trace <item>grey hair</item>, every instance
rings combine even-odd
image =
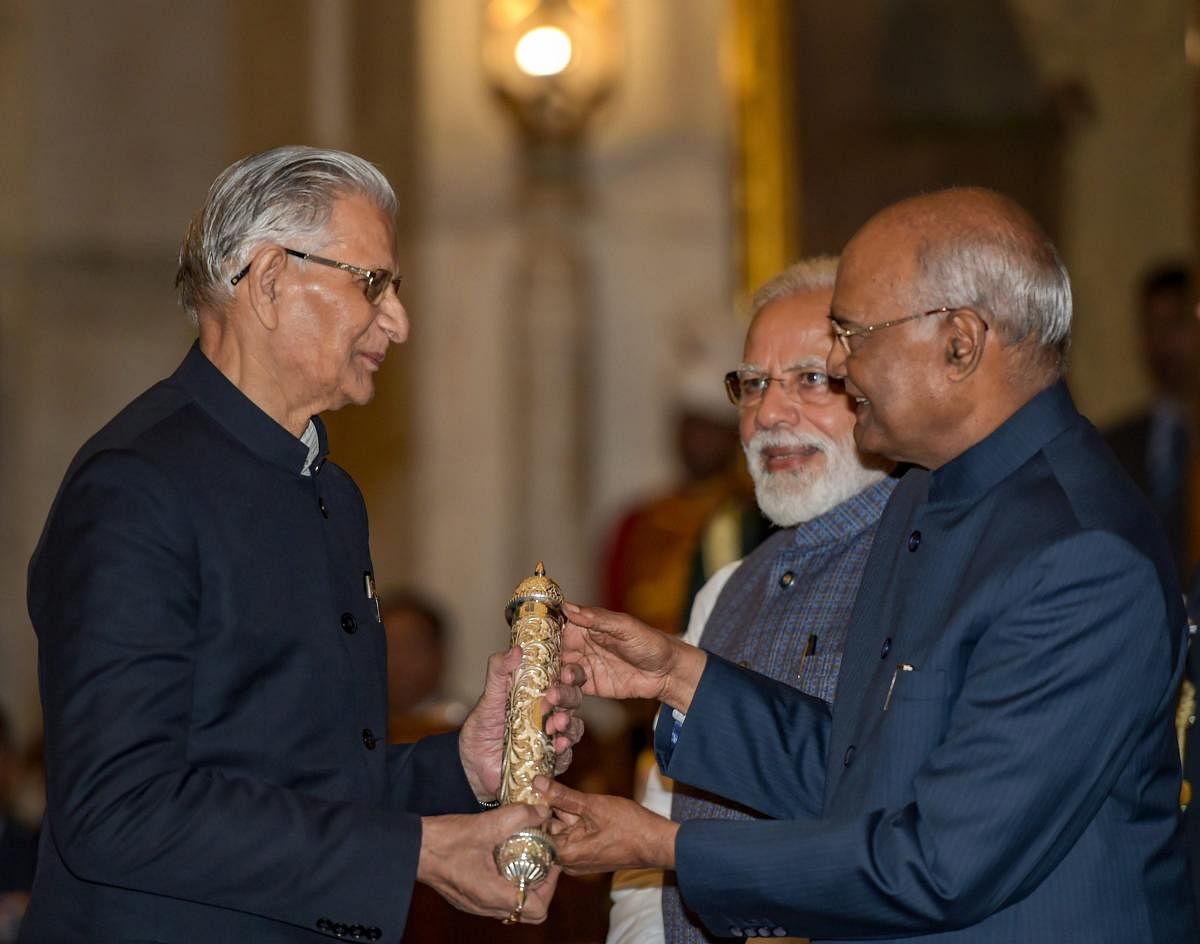
[[[812,257],[794,263],[761,285],[755,292],[751,300],[750,313],[751,319],[774,301],[806,293],[833,289],[838,265],[838,257],[825,255]]]
[[[924,300],[932,305],[958,305],[979,311],[1008,344],[1016,345],[1027,341],[1052,357],[1057,373],[1062,374],[1070,341],[1072,314],[1072,292],[1069,274],[1053,243],[1032,218],[1016,205],[1005,199],[1007,206],[989,217],[984,224],[967,224],[956,232],[953,227],[923,245],[918,254],[918,263],[929,288],[937,292]]]
[[[175,282],[179,302],[195,323],[202,308],[218,306],[233,295],[230,278],[244,267],[257,247],[265,243],[300,243],[302,248],[310,251],[321,248],[312,241],[319,239],[331,215],[334,202],[347,195],[363,195],[391,220],[397,213],[397,201],[391,185],[376,167],[362,158],[342,151],[295,145],[276,148],[246,157],[225,169],[211,186],[204,204],[190,221],[179,251],[179,266]]]

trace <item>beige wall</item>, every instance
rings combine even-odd
[[[35,648],[24,605],[25,567],[66,462],[83,440],[127,400],[164,373],[186,348],[192,332],[172,300],[173,256],[179,235],[206,182],[225,161],[226,68],[223,43],[227,31],[218,5],[168,5],[148,1],[82,5],[63,0],[5,0],[0,5],[0,60],[4,75],[0,117],[5,198],[0,205],[0,320],[3,459],[0,465],[0,581],[0,698],[24,728],[32,727],[36,718]]]
[[[564,213],[542,206],[531,217],[517,200],[521,168],[516,138],[484,87],[475,59],[480,22],[474,0],[444,0],[421,5],[420,38],[422,229],[417,258],[423,303],[413,316],[416,388],[409,470],[418,516],[385,525],[402,528],[409,546],[406,574],[453,603],[460,633],[456,658],[459,691],[474,696],[482,676],[482,656],[507,642],[501,610],[515,585],[541,556],[570,597],[591,598],[595,550],[609,521],[631,496],[664,486],[674,475],[666,413],[669,391],[666,324],[681,311],[727,312],[729,255],[727,226],[726,109],[718,73],[719,0],[622,3],[625,71],[616,98],[595,118],[584,171],[589,198],[581,210]],[[573,316],[587,333],[591,365],[573,360],[552,341]],[[582,462],[588,485],[580,515],[558,513],[572,501],[555,483]],[[585,383],[586,428],[569,430],[573,390]],[[513,340],[525,318],[548,343],[523,352]],[[515,415],[526,382],[536,386],[535,416]],[[521,509],[521,480],[529,476],[539,483],[533,509]],[[542,238],[558,231],[559,245],[529,256],[526,240]],[[531,265],[540,282],[532,291],[514,283],[521,266]],[[571,299],[573,277],[584,297]]]

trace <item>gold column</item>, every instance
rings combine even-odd
[[[797,257],[801,249],[798,160],[794,137],[796,120],[792,91],[794,79],[787,54],[790,20],[788,0],[730,0],[724,59],[734,98],[734,207],[739,290],[747,295]]]

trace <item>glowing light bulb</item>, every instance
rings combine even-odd
[[[515,46],[515,59],[518,66],[526,75],[537,76],[549,76],[559,74],[568,67],[572,57],[572,43],[570,37],[562,29],[552,26],[543,26],[531,30],[523,35]]]

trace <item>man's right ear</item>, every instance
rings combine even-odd
[[[244,279],[251,307],[259,321],[268,330],[274,330],[278,324],[278,315],[276,301],[278,290],[277,283],[287,262],[287,256],[279,246],[269,246],[259,251],[251,261],[250,268]]]
[[[972,308],[960,308],[951,312],[946,320],[948,331],[945,343],[946,362],[950,372],[949,376],[954,381],[961,381],[971,376],[980,365],[982,361],[989,328],[983,317]]]

